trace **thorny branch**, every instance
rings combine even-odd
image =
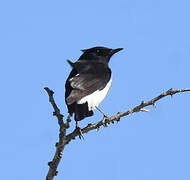
[[[54,92],[47,87],[44,88],[48,94],[49,97],[49,101],[53,107],[54,111],[52,115],[57,117],[59,126],[59,143],[58,141],[55,145],[56,147],[56,151],[52,161],[48,162],[49,168],[48,175],[47,173],[46,180],[52,180],[57,174],[58,173],[57,168],[59,163],[61,159],[64,148],[63,142],[65,141],[66,133],[66,129],[69,128],[70,116],[67,117],[66,123],[63,122],[63,117],[64,117],[60,112],[60,111],[55,102],[53,96]]]
[[[66,134],[66,128],[67,130],[70,126],[70,116],[69,114],[64,124],[63,119],[64,116],[60,113],[60,111],[55,102],[53,96],[54,92],[47,87],[45,87],[46,92],[47,92],[49,97],[49,101],[53,107],[54,110],[53,115],[57,117],[59,126],[59,142],[56,143],[56,151],[52,161],[48,163],[49,167],[49,169],[48,173],[46,177],[46,180],[53,180],[54,176],[56,176],[58,172],[57,169],[59,163],[61,159],[64,148],[70,141],[81,135],[79,131],[75,130],[72,132],[68,134]],[[123,112],[118,112],[117,114],[110,117],[104,117],[103,120],[98,121],[98,122],[93,124],[89,124],[85,127],[81,129],[82,134],[87,133],[92,130],[96,129],[97,131],[102,126],[106,127],[107,126],[111,123],[117,122],[120,121],[120,118],[139,111],[148,112],[149,110],[144,108],[151,105],[155,107],[155,102],[166,96],[170,95],[171,96],[177,93],[180,93],[190,91],[190,89],[179,89],[175,90],[171,88],[167,91],[148,101],[147,102],[143,101],[138,105],[133,108],[130,109]]]

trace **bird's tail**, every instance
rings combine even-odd
[[[75,121],[79,121],[84,119],[85,117],[89,117],[93,115],[93,111],[89,111],[88,109],[88,105],[87,102],[84,104],[76,104],[75,107],[75,117],[74,115]]]

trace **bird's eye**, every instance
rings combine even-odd
[[[100,50],[96,50],[96,53],[99,57],[100,53]]]

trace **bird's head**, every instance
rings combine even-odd
[[[109,62],[110,59],[112,55],[113,55],[118,52],[122,50],[124,48],[110,49],[112,48],[102,47],[94,47],[92,48],[80,50],[84,53],[80,56],[80,58],[78,59],[83,60],[81,59],[88,60],[95,60],[100,61]]]

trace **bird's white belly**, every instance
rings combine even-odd
[[[99,107],[98,106],[102,101],[105,97],[111,85],[112,79],[110,79],[105,88],[101,90],[98,90],[89,95],[84,97],[78,101],[77,100],[77,104],[83,104],[87,102],[88,104],[88,108],[90,112],[92,110],[97,108],[95,107]]]

